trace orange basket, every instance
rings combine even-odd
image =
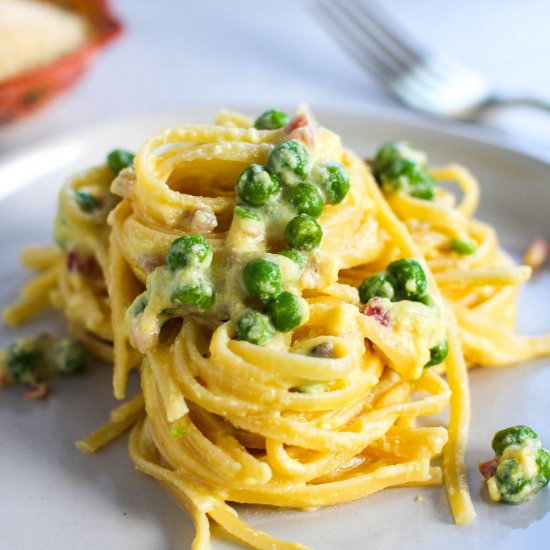
[[[99,51],[108,43],[121,34],[123,27],[121,22],[113,15],[106,0],[48,0],[49,2],[78,13],[90,23],[92,28],[92,36],[86,43],[74,51],[45,66],[18,74],[5,80],[0,80],[0,124],[10,122],[28,114],[40,108],[60,93],[75,83]]]

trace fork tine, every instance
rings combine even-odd
[[[374,0],[370,0],[366,3],[360,0],[350,0],[376,30],[378,34],[386,37],[389,42],[393,44],[393,48],[382,43],[377,40],[377,43],[395,56],[409,57],[407,69],[421,64],[425,70],[416,73],[416,78],[428,86],[433,86],[437,82],[448,81],[450,71],[456,72],[456,68],[451,65],[443,58],[434,59],[416,40],[410,36],[396,20],[392,17]]]
[[[415,41],[410,36],[402,27],[397,24],[393,17],[389,16],[378,4],[371,0],[366,4],[357,0],[352,0],[366,19],[376,28],[380,35],[383,35],[399,49],[401,54],[409,58],[410,63],[422,63],[428,56],[425,50]],[[391,26],[386,22],[391,21]]]
[[[328,25],[326,27],[332,35],[350,54],[357,61],[383,84],[387,85],[389,79],[395,78],[400,72],[400,68],[391,63],[385,58],[363,43],[364,33],[361,32],[354,20],[353,16],[350,12],[340,9],[336,9],[334,4],[339,4],[339,2],[330,3],[321,1],[315,5],[321,9],[315,12],[315,14],[322,17]],[[356,28],[354,30],[351,25]]]
[[[435,59],[413,38],[403,28],[399,23],[384,10],[376,0],[370,0],[366,3],[360,0],[350,0],[376,30],[379,34],[384,36],[394,44],[394,51],[391,51],[391,47],[373,38],[378,44],[391,54],[395,56],[405,56],[409,58],[409,69],[413,64],[423,65],[424,70],[416,74],[417,79],[432,87],[435,82],[444,82],[448,81],[450,73],[456,73],[458,68],[443,58]]]
[[[337,3],[342,11],[346,12],[348,18],[364,36],[371,46],[381,51],[385,57],[390,58],[398,65],[400,70],[404,71],[408,69],[411,63],[409,56],[403,53],[387,38],[385,33],[381,33],[376,23],[370,18],[365,16],[363,12],[363,4],[356,0],[351,0],[351,2],[345,2],[342,0]],[[350,4],[355,5],[354,9]]]
[[[346,13],[348,19],[363,35],[366,40],[365,47],[371,50],[375,48],[397,65],[402,73],[408,73],[414,70],[416,79],[426,86],[433,87],[439,82],[447,80],[449,71],[442,68],[440,63],[426,62],[430,57],[425,53],[411,45],[407,45],[407,40],[399,39],[399,35],[405,32],[398,30],[389,30],[396,26],[392,18],[386,14],[371,1],[367,5],[360,0],[351,0],[347,3],[343,0],[334,2],[340,6],[341,10]],[[378,14],[374,15],[371,9],[378,10]],[[354,7],[350,7],[350,2]],[[424,70],[419,70],[420,66]]]
[[[362,50],[362,45],[354,34],[350,32],[345,22],[342,21],[341,15],[333,10],[333,6],[320,1],[316,6],[321,9],[315,11],[315,15],[325,24],[324,27],[341,46],[361,65],[376,78],[383,83],[394,76],[394,72],[390,70],[383,64],[378,63],[369,56],[365,56]]]

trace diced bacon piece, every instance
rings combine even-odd
[[[300,113],[292,119],[290,121],[285,127],[285,132],[292,133],[295,129],[309,125],[310,125],[310,121],[306,113]]]
[[[306,113],[301,113],[296,116],[285,126],[285,130],[291,139],[296,139],[301,141],[306,145],[310,147],[314,147],[314,134],[312,122]]]
[[[25,391],[24,394],[24,398],[28,400],[38,400],[43,399],[48,396],[49,392],[49,388],[48,384],[44,383],[38,383],[30,385]]]
[[[306,127],[301,127],[295,130],[291,135],[292,138],[299,140],[309,147],[313,147],[315,142],[313,128],[310,126],[304,126]]]
[[[130,332],[133,343],[140,353],[144,354],[157,344],[160,331],[160,327],[157,317],[149,316],[145,323],[143,321],[143,314],[137,317],[132,319],[130,323]]]
[[[384,308],[379,298],[373,298],[360,308],[360,312],[367,316],[372,317],[380,324],[386,327],[390,327],[390,321],[387,315],[387,309]]]
[[[191,231],[201,232],[208,232],[212,231],[216,228],[218,224],[217,219],[215,213],[211,209],[207,208],[197,208],[191,215],[188,220],[188,226]]]
[[[95,262],[94,258],[90,256],[84,255],[75,250],[71,250],[67,255],[67,267],[70,272],[77,273],[83,275],[89,275],[93,270],[95,266]]]
[[[265,239],[265,225],[260,221],[252,219],[240,219],[240,228],[241,232],[239,236],[239,241],[242,245],[249,244],[254,244],[259,243]]]
[[[120,171],[116,178],[113,181],[111,185],[111,192],[123,198],[128,198],[131,194],[132,188],[137,180],[135,171],[133,167],[127,167]]]
[[[146,254],[140,255],[139,262],[140,264],[147,273],[150,273],[162,265],[164,265],[163,259],[152,255]]]
[[[10,380],[9,375],[5,372],[0,372],[0,389],[2,389],[7,388],[10,384]]]
[[[314,266],[304,270],[301,277],[301,281],[304,288],[315,288],[318,282],[320,277],[318,269]]]
[[[524,254],[523,261],[524,264],[530,267],[534,270],[540,269],[547,262],[550,255],[550,246],[548,242],[541,237],[535,237],[528,246]]]
[[[493,458],[493,459],[479,463],[479,470],[485,479],[489,479],[495,475],[498,465],[498,458]]]

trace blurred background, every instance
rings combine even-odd
[[[108,5],[113,15],[106,32],[116,36],[116,20],[122,23],[125,31],[98,50],[89,68],[73,86],[29,115],[4,113],[0,127],[0,158],[29,145],[106,119],[181,107],[198,106],[263,109],[306,102],[314,109],[374,111],[380,113],[390,112],[413,119],[424,115],[413,114],[395,101],[381,84],[365,71],[326,31],[315,14],[320,8],[314,0],[279,0],[275,2],[259,2],[255,0],[203,0],[199,2],[179,0],[112,0]],[[550,34],[548,30],[550,7],[548,0],[462,0],[458,3],[438,0],[386,0],[383,5],[388,14],[431,51],[449,56],[481,73],[502,89],[550,96]],[[492,115],[482,124],[475,124],[478,131],[540,157],[550,158],[550,113],[523,108],[508,108]],[[9,55],[1,6],[29,0],[0,0],[0,57]],[[75,5],[96,25],[99,17],[95,0],[63,3]],[[0,112],[8,103],[5,79],[0,78]],[[26,99],[38,107],[42,100],[32,90]],[[465,123],[443,121],[437,123],[451,127]]]

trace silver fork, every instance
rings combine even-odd
[[[355,59],[386,87],[398,99],[409,107],[438,116],[467,120],[476,120],[488,109],[500,106],[511,105],[534,107],[550,111],[550,101],[530,96],[508,96],[496,92],[486,78],[474,71],[442,56],[434,56],[411,38],[381,8],[371,1],[367,3],[356,0],[333,0],[313,4],[319,9],[314,11],[329,32]]]

